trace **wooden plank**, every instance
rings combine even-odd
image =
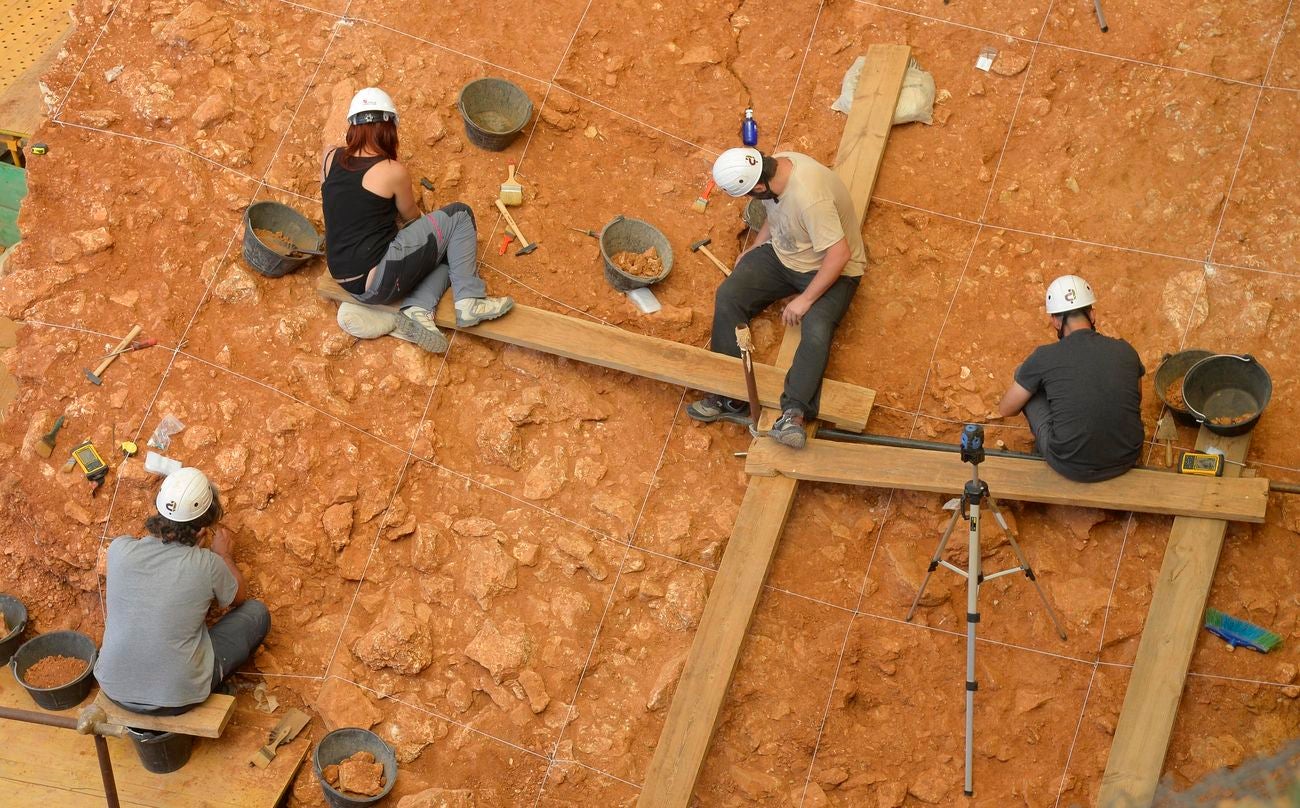
[[[11,26],[12,36],[22,41],[23,54],[15,54],[14,64],[30,62],[23,72],[0,89],[0,132],[9,133],[24,137],[32,135],[47,115],[40,88],[40,80],[53,64],[63,44],[73,29],[69,13],[74,3],[69,0],[51,0],[39,4],[40,8],[33,15],[33,9],[11,8],[6,18],[13,22],[21,16],[25,18],[23,26]],[[0,44],[18,44],[15,40],[0,36]]]
[[[639,808],[679,808],[688,804],[704,759],[761,591],[794,498],[797,481],[780,477],[751,479],[693,641],[638,802]]]
[[[266,742],[267,734],[277,717],[241,709],[219,740],[196,739],[189,763],[176,772],[162,775],[144,771],[129,740],[108,738],[109,752],[122,805],[140,808],[272,808],[280,802],[311,745],[305,734],[277,751],[277,757],[266,770],[244,764],[250,752]],[[65,729],[0,719],[0,805],[80,806],[84,795],[93,795],[96,806],[105,804],[93,739]],[[28,694],[15,682],[8,667],[0,671],[0,706],[36,709]],[[15,783],[27,790],[16,793],[51,794],[50,800],[43,803],[14,802],[8,799],[10,785]],[[75,718],[78,708],[57,713]]]
[[[1174,520],[1117,725],[1098,799],[1098,805],[1143,808],[1151,804],[1162,771],[1173,726],[1196,641],[1201,634],[1202,619],[1228,524],[1222,520],[1180,517]],[[1250,442],[1250,434],[1225,439],[1201,428],[1196,447],[1219,446],[1230,460],[1244,461]],[[1241,467],[1227,463],[1224,475],[1236,477]]]
[[[861,73],[853,102],[833,165],[834,170],[848,188],[854,200],[860,224],[864,222],[894,116],[910,56],[910,46],[883,44],[869,46],[866,62]]]
[[[980,477],[987,482],[993,496],[999,499],[1263,523],[1268,501],[1267,479],[1236,479],[1192,476],[1136,468],[1115,479],[1093,483],[1078,483],[1065,479],[1038,460],[989,457],[980,466]],[[777,474],[806,480],[959,495],[972,470],[957,454],[929,450],[811,440],[805,450],[792,450],[769,440],[759,440],[751,447],[746,460],[746,472],[762,477]]]
[[[178,733],[207,738],[219,738],[234,714],[235,697],[225,694],[213,694],[201,705],[179,716],[157,716],[134,713],[114,704],[101,692],[94,701],[106,712],[108,722],[137,729]]]
[[[694,346],[630,332],[587,319],[572,317],[518,304],[505,316],[461,331],[465,333],[673,384],[741,399],[748,397],[740,360]],[[863,430],[874,401],[874,390],[829,380],[823,386],[821,418],[849,431]],[[777,406],[784,384],[784,372],[774,366],[755,364],[760,399],[765,406]],[[454,309],[450,296],[444,296],[434,317],[438,327],[455,329]],[[351,301],[351,296],[340,290],[325,273],[317,285],[317,293],[329,299]]]

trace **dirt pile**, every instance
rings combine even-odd
[[[73,681],[83,674],[87,667],[87,662],[78,658],[55,655],[43,658],[27,669],[23,676],[24,681],[31,686],[39,688],[55,688]]]

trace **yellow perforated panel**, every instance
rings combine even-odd
[[[73,5],[72,0],[0,0],[0,94],[35,63],[52,43],[56,41],[72,23],[68,11]]]

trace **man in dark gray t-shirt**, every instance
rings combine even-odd
[[[1074,482],[1095,482],[1119,476],[1139,462],[1144,433],[1140,409],[1141,401],[1140,380],[1145,370],[1136,351],[1126,341],[1101,335],[1095,330],[1092,309],[1095,297],[1090,286],[1080,276],[1068,275],[1054,280],[1047,291],[1047,311],[1058,334],[1058,342],[1038,347],[1015,371],[1015,380],[998,406],[999,415],[1006,418],[1023,411],[1035,436],[1037,448],[1051,468]]]

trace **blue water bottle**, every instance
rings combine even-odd
[[[753,148],[757,146],[759,137],[758,125],[753,116],[753,109],[748,107],[745,111],[740,133],[742,141],[745,146]]]

